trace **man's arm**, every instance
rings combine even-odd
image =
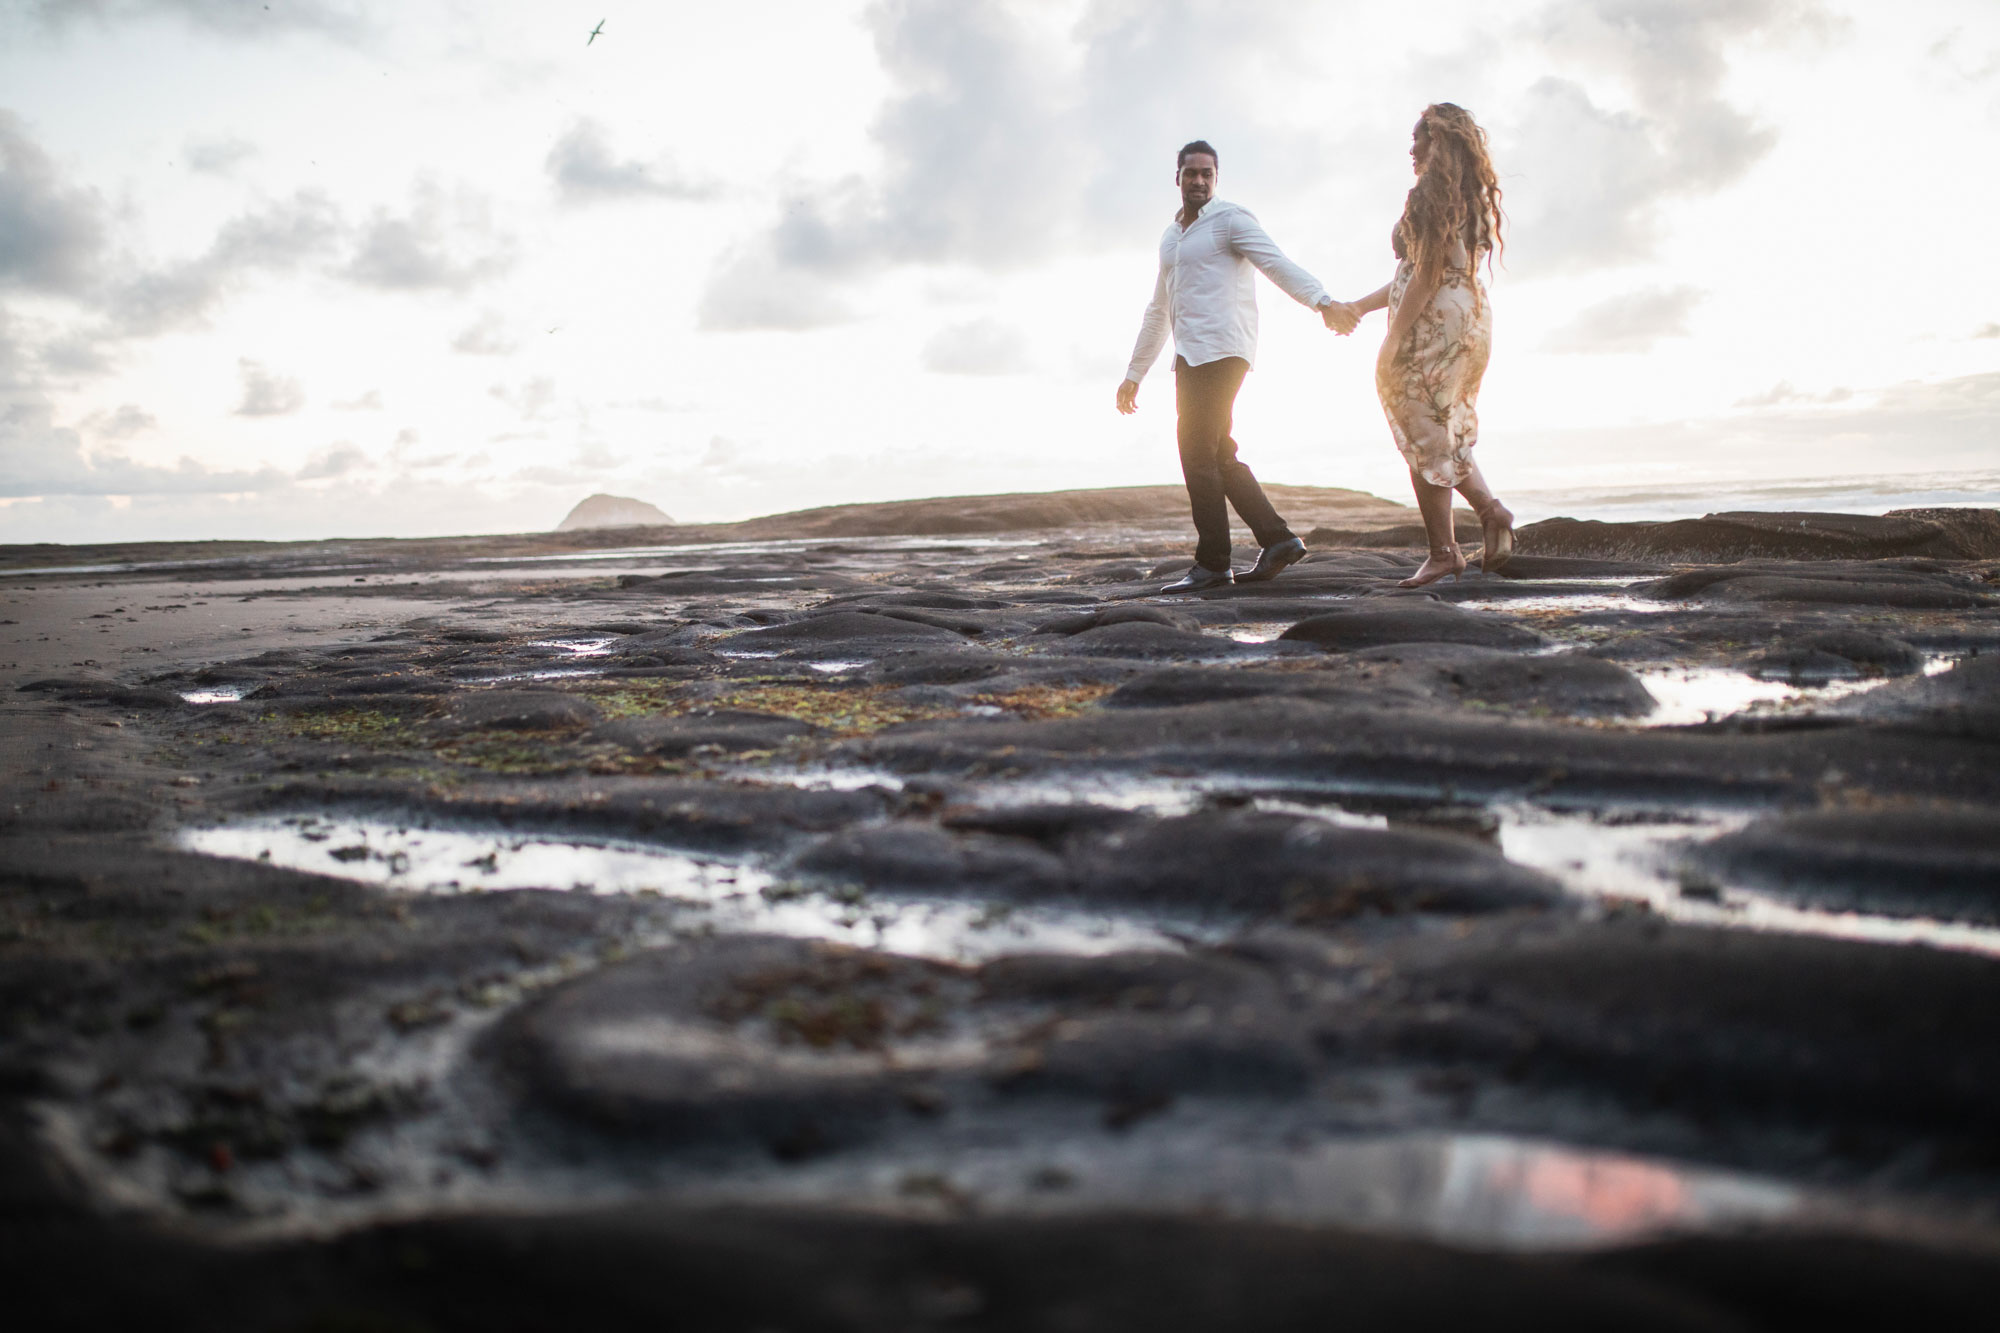
[[[1127,374],[1118,391],[1117,406],[1121,413],[1129,414],[1135,411],[1137,389],[1164,347],[1169,331],[1168,306],[1168,278],[1166,265],[1163,261],[1158,274],[1153,296],[1146,310]]]
[[[1314,277],[1284,255],[1248,210],[1237,209],[1229,216],[1229,243],[1234,250],[1252,263],[1276,285],[1301,304],[1317,311],[1332,302],[1332,298]]]

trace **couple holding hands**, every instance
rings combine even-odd
[[[1377,308],[1389,311],[1389,328],[1376,364],[1376,384],[1392,435],[1407,464],[1428,539],[1429,557],[1403,587],[1419,587],[1465,571],[1451,515],[1454,490],[1472,506],[1482,524],[1481,568],[1496,571],[1512,554],[1512,515],[1489,490],[1471,452],[1477,440],[1476,398],[1490,350],[1492,312],[1477,267],[1500,249],[1500,193],[1483,131],[1463,108],[1443,102],[1426,107],[1415,128],[1410,152],[1417,179],[1391,237],[1398,266],[1390,283],[1352,303],[1339,302],[1277,248],[1249,211],[1214,197],[1219,155],[1205,140],[1181,148],[1176,172],[1183,205],[1161,240],[1159,276],[1117,404],[1121,413],[1135,412],[1139,384],[1172,334],[1179,451],[1198,538],[1193,568],[1163,592],[1195,592],[1235,582],[1265,581],[1306,555],[1306,547],[1276,512],[1230,438],[1234,399],[1254,359],[1258,322],[1252,266],[1301,303],[1320,312],[1328,328],[1344,336]],[[1263,549],[1253,569],[1232,573],[1226,504],[1234,507]]]

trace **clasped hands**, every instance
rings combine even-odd
[[[1328,329],[1343,336],[1351,333],[1358,325],[1360,314],[1352,304],[1337,301],[1331,301],[1318,308]]]

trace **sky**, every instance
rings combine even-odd
[[[1345,299],[1388,280],[1415,116],[1431,100],[1460,102],[1489,130],[1508,215],[1479,455],[1498,491],[2000,471],[2000,274],[1989,237],[2000,210],[2000,5],[1990,0],[1434,0],[1423,7],[1355,0],[746,0],[724,5],[535,0],[0,0],[0,542],[423,535],[548,529],[589,493],[636,496],[685,521],[722,520],[840,502],[1177,481],[1170,374],[1162,360],[1129,419],[1112,409],[1176,199],[1173,150],[1201,136],[1221,152],[1219,195],[1253,210],[1279,245]],[[1406,499],[1407,481],[1371,389],[1382,315],[1343,340],[1260,279],[1263,344],[1236,411],[1243,456],[1266,481],[1354,487]]]

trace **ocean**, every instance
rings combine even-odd
[[[1849,476],[1807,480],[1705,481],[1654,485],[1501,491],[1520,524],[1558,517],[1612,521],[1653,521],[1699,517],[1705,514],[1740,510],[1827,512],[1879,514],[1898,509],[1944,507],[2000,508],[2000,471],[1878,476]]]

